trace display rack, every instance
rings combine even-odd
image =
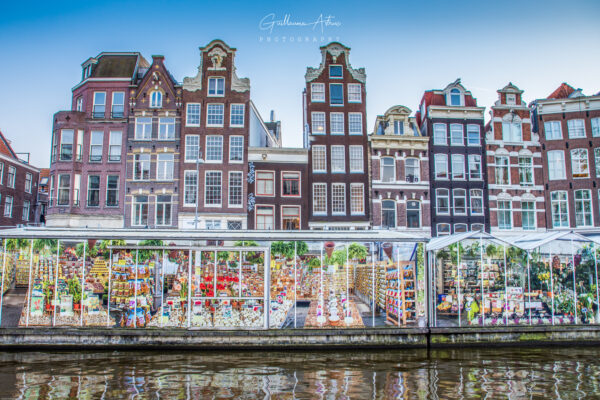
[[[415,262],[402,262],[387,267],[385,276],[386,284],[386,320],[395,325],[405,324],[416,321],[415,283],[416,281],[415,266]],[[398,266],[401,270],[399,275]]]

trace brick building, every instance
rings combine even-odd
[[[369,138],[370,143],[371,177],[372,220],[374,229],[396,229],[406,231],[416,230],[429,234],[431,229],[430,222],[430,200],[428,147],[429,138],[422,135],[414,117],[410,116],[411,110],[404,106],[398,105],[387,110],[384,115],[377,116],[374,131]]]
[[[125,227],[149,227],[172,228],[177,227],[180,183],[179,175],[181,127],[182,89],[165,67],[163,56],[153,56],[151,66],[139,70],[135,86],[131,88],[129,100],[130,114],[127,138],[127,145],[125,223]]]
[[[12,148],[10,143],[0,131],[0,227],[6,227],[31,224],[37,222],[35,218],[36,212],[39,175],[39,169],[35,168],[19,158]]]
[[[368,157],[368,142],[365,128],[366,114],[366,76],[364,68],[355,69],[351,65],[349,59],[350,48],[334,42],[320,48],[322,57],[319,68],[308,67],[305,76],[306,86],[303,93],[304,121],[305,126],[304,139],[305,145],[309,150],[309,205],[310,213],[308,221],[310,229],[366,229],[370,228]]]
[[[248,206],[248,229],[278,229],[289,230],[308,229],[308,198],[310,194],[308,183],[308,150],[301,148],[261,148],[253,147],[248,150],[249,165],[248,184],[249,201]]]
[[[590,96],[584,95],[581,89],[575,89],[564,82],[545,99],[539,99],[531,103],[534,121],[534,132],[538,133],[542,147],[542,155],[545,187],[546,225],[549,229],[570,229],[575,228],[583,230],[600,226],[599,202],[600,188],[600,93]]]
[[[492,232],[512,231],[510,232],[546,230],[541,146],[538,135],[532,132],[531,111],[522,99],[523,91],[511,83],[498,91],[499,98],[491,108],[491,120],[486,126],[486,151],[488,175],[488,190],[490,213],[490,224]]]
[[[234,61],[236,50],[220,40],[214,40],[200,50],[201,61],[197,76],[183,79],[184,120],[180,147],[184,153],[179,164],[182,194],[179,198],[179,227],[191,229],[247,229],[247,199],[246,182],[248,171],[248,147],[270,147],[278,142],[271,134],[250,99],[250,82],[248,78],[238,78]]]
[[[464,87],[459,78],[442,90],[431,90],[424,92],[416,118],[423,134],[429,137],[429,171],[431,171],[431,214],[432,236],[444,235],[472,230],[489,229],[489,212],[487,192],[487,172],[485,156],[484,127],[484,107],[478,107],[476,100]]]
[[[129,98],[131,86],[137,81],[140,70],[149,67],[148,62],[138,53],[112,53],[104,52],[82,63],[82,79],[72,90],[72,105],[70,111],[61,111],[54,114],[53,124],[49,192],[49,204],[46,222],[48,226],[120,228],[124,226],[125,163],[129,112]]]

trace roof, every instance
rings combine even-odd
[[[50,175],[50,169],[48,168],[41,168],[40,171],[40,179],[43,178],[48,178]]]
[[[18,158],[16,154],[12,148],[9,141],[6,138],[2,132],[0,130],[0,154],[2,154],[8,157],[18,159]]]
[[[566,83],[563,82],[558,88],[547,97],[547,99],[557,99],[568,98],[575,90],[574,88]]]
[[[96,78],[115,78],[119,77],[126,78],[132,78],[134,75],[135,69],[138,62],[139,53],[107,54],[102,53],[98,58],[97,62],[93,68],[91,77]]]
[[[251,241],[270,241],[274,240],[293,241],[303,240],[308,241],[364,242],[425,242],[428,238],[423,234],[381,230],[365,230],[343,231],[319,230],[280,231],[270,230],[266,231],[248,230],[183,230],[161,229],[114,229],[56,228],[25,227],[0,230],[0,238],[16,238],[35,239],[48,238],[64,240],[107,239],[118,239],[131,241],[156,239],[166,241],[182,241],[213,240],[234,241],[242,240]]]
[[[440,236],[432,239],[426,246],[426,251],[433,251],[442,249],[459,242],[464,240],[471,239],[479,239],[483,240],[492,241],[501,244],[512,244],[507,241],[494,236],[488,233],[481,231],[471,231],[469,232],[459,233],[451,235],[444,236]]]
[[[573,241],[580,242],[592,242],[600,244],[600,239],[592,237],[586,237],[574,231],[549,231],[551,232],[537,233],[529,233],[525,236],[521,236],[517,239],[512,241],[513,245],[525,250],[532,250],[538,248],[547,244],[552,243],[554,247],[558,247],[555,242],[569,242]]]

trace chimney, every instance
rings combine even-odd
[[[272,110],[270,112],[270,122],[275,122],[275,112],[276,111]]]

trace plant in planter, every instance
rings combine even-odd
[[[144,249],[140,249],[138,252],[138,263],[144,263],[149,260],[153,258],[157,254],[158,250]],[[139,242],[139,246],[164,246],[164,242],[161,240],[145,240]]]
[[[311,273],[313,269],[316,268],[320,267],[321,265],[320,259],[318,257],[315,257],[311,258],[308,264],[309,273],[310,271]]]
[[[112,240],[103,240],[95,245],[98,249],[98,253],[101,254],[104,259],[108,261],[110,256],[110,252],[108,248],[108,246],[125,246],[127,241],[123,240],[116,239]]]
[[[180,299],[180,303],[182,310],[187,303],[188,289],[188,283],[189,282],[185,281],[183,283],[182,281],[180,292],[179,290]]]
[[[81,259],[83,256],[84,252],[84,248],[85,246],[86,254],[86,259],[90,259],[96,257],[98,253],[98,250],[96,246],[92,247],[87,246],[87,243],[77,243],[75,250],[76,256]]]
[[[348,255],[350,259],[356,261],[361,260],[365,260],[368,254],[368,250],[367,250],[366,246],[356,243],[351,243],[348,248]]]

